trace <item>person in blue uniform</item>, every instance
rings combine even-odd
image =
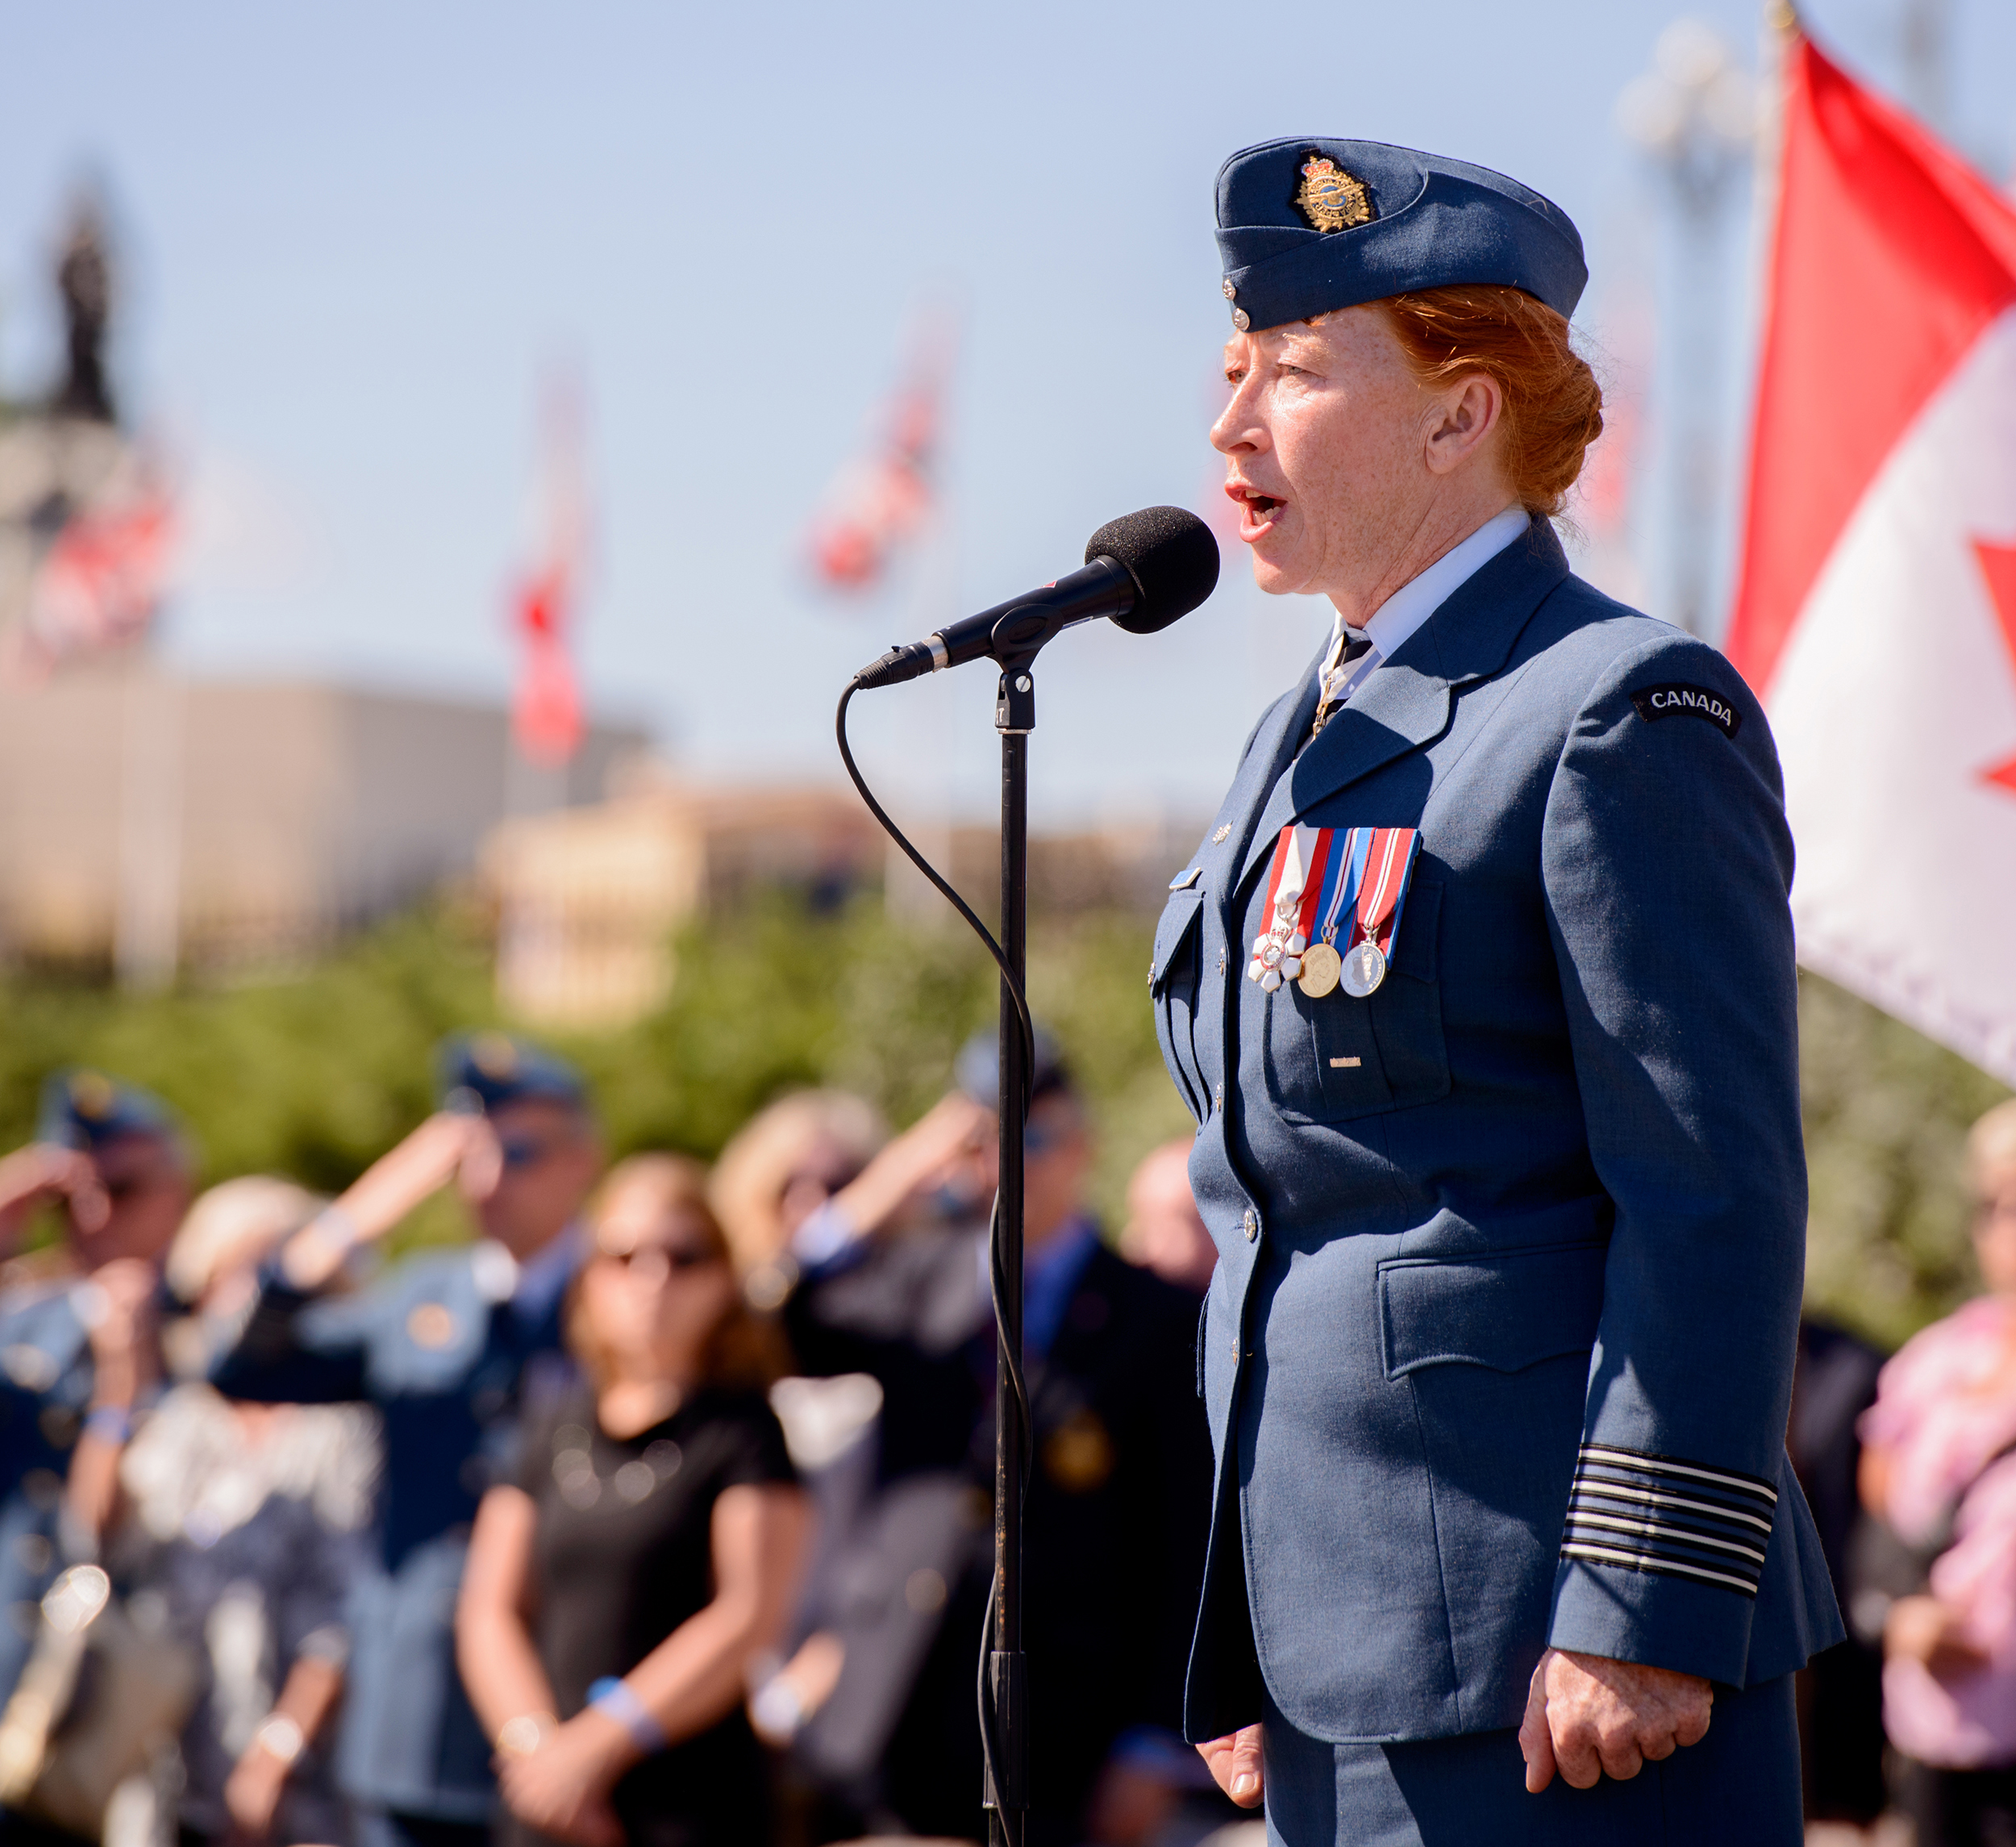
[[[14,1691],[35,1634],[35,1603],[62,1564],[60,1510],[66,1480],[80,1456],[88,1479],[94,1452],[107,1481],[141,1403],[160,1384],[149,1369],[129,1363],[133,1343],[116,1338],[132,1317],[151,1318],[160,1260],[193,1199],[194,1165],[189,1145],[171,1110],[156,1096],[93,1069],[58,1071],[44,1085],[35,1140],[0,1160],[0,1254],[15,1253],[40,1209],[58,1213],[62,1237],[55,1247],[10,1262],[0,1295],[0,1706]]]
[[[985,1832],[971,1690],[991,1570],[995,1330],[986,1278],[986,1207],[993,1187],[998,1041],[991,1032],[968,1043],[957,1064],[958,1087],[800,1227],[794,1249],[802,1271],[782,1316],[800,1365],[809,1374],[869,1373],[884,1388],[874,1487],[854,1531],[834,1536],[843,1555],[827,1616],[842,1652],[837,1684],[798,1737],[798,1762],[829,1795],[822,1839],[899,1831],[964,1838]],[[1069,1068],[1048,1033],[1038,1029],[1025,1143],[1025,1351],[1033,1429],[1024,1557],[1031,1768],[1026,1838],[1032,1847],[1077,1843],[1120,1793],[1173,1807],[1185,1788],[1164,1774],[1181,1719],[1183,1627],[1168,1620],[1196,1599],[1210,1466],[1202,1420],[1189,1395],[1196,1299],[1119,1257],[1101,1240],[1085,1195],[1093,1154],[1091,1125]],[[948,1224],[905,1227],[910,1207],[963,1193],[974,1211]]]
[[[579,1257],[577,1216],[603,1164],[600,1134],[579,1076],[563,1061],[520,1040],[489,1032],[448,1040],[439,1056],[440,1108],[286,1245],[267,1272],[243,1336],[212,1367],[212,1382],[229,1395],[270,1402],[371,1402],[384,1418],[385,1460],[373,1566],[352,1601],[350,1678],[337,1749],[338,1773],[366,1846],[474,1847],[487,1836],[495,1802],[491,1741],[479,1727],[456,1671],[452,1623],[471,1522],[485,1488],[512,1475],[520,1406],[569,1376],[560,1353],[562,1300]],[[423,1199],[454,1182],[481,1234],[474,1244],[416,1255],[355,1295],[325,1295],[355,1249],[387,1232]]]
[[[1558,206],[1502,174],[1406,148],[1322,138],[1276,141],[1234,155],[1217,181],[1230,398],[1212,432],[1262,590],[1327,595],[1335,632],[1252,732],[1231,788],[1160,919],[1150,978],[1165,1061],[1198,1123],[1189,1171],[1219,1254],[1199,1336],[1199,1377],[1218,1457],[1207,1566],[1186,1686],[1186,1727],[1226,1788],[1285,1843],[1797,1842],[1801,1834],[1793,1672],[1842,1633],[1814,1528],[1784,1453],[1806,1221],[1789,888],[1793,859],[1769,727],[1751,690],[1713,648],[1607,599],[1572,576],[1552,525],[1601,425],[1601,393],[1568,332],[1586,275],[1578,233]]]

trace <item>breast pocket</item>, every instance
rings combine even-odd
[[[1356,999],[1339,988],[1314,999],[1287,982],[1267,999],[1265,1069],[1271,1095],[1281,1115],[1290,1121],[1331,1123],[1432,1101],[1447,1094],[1450,1083],[1436,969],[1442,885],[1416,876],[1408,893],[1395,953],[1386,977],[1370,997]]]
[[[1150,990],[1156,1009],[1157,1035],[1164,1060],[1180,1093],[1199,1124],[1205,1119],[1207,1091],[1195,1052],[1193,1022],[1200,997],[1202,916],[1205,894],[1193,887],[1173,894],[1158,925],[1150,973]]]

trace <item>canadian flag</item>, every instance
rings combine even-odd
[[[1975,172],[1905,115],[1853,82],[1801,36],[1785,47],[1782,156],[1739,579],[1727,651],[1764,703],[1778,742],[1798,859],[1792,901],[1801,961],[2006,1079],[2016,1082],[2016,211]]]

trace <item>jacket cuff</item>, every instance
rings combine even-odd
[[[1752,1615],[1777,1511],[1778,1491],[1772,1483],[1742,1470],[1610,1445],[1586,1443],[1581,1449],[1562,1542],[1550,1638],[1553,1646],[1677,1670],[1740,1686],[1743,1680]]]
[[[1557,1570],[1547,1644],[1556,1649],[1660,1667],[1740,1687],[1745,1683],[1754,1599],[1732,1591],[1633,1570],[1563,1559]]]

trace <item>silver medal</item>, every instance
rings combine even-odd
[[[1388,961],[1374,940],[1367,938],[1352,948],[1343,958],[1341,983],[1346,993],[1355,998],[1367,998],[1379,987],[1385,976]]]

